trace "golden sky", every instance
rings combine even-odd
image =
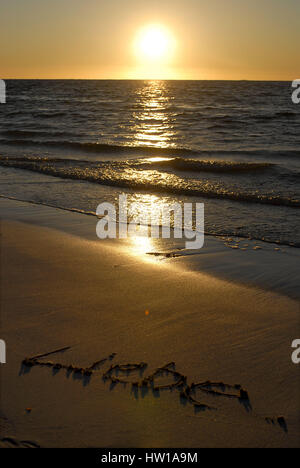
[[[98,0],[0,0],[0,78],[48,78],[135,79],[229,79],[292,80],[300,77],[299,45],[300,41],[300,0]]]

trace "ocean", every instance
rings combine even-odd
[[[300,105],[293,104],[291,82],[208,81],[52,80],[7,80],[7,103],[0,105],[0,195],[94,215],[98,204],[105,201],[117,204],[120,193],[127,193],[129,203],[135,202],[145,216],[162,204],[201,202],[205,204],[205,233],[213,235],[236,236],[300,247]]]

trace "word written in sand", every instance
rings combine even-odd
[[[178,391],[180,403],[184,405],[189,404],[194,407],[194,412],[217,411],[218,399],[224,400],[224,399],[236,401],[243,406],[248,413],[252,412],[252,408],[248,391],[239,384],[229,384],[218,381],[214,382],[207,380],[196,383],[188,383],[187,376],[176,370],[175,362],[170,362],[161,367],[159,367],[150,374],[145,377],[144,373],[149,365],[144,362],[112,365],[101,375],[104,382],[110,382],[110,389],[117,385],[130,386],[132,394],[137,398],[140,395],[144,397],[147,393],[151,393],[156,397],[160,396],[160,392],[165,391]],[[35,366],[52,368],[54,374],[65,369],[67,376],[73,374],[74,379],[82,379],[85,386],[93,376],[97,376],[100,370],[99,367],[107,363],[115,358],[116,353],[109,354],[109,356],[95,362],[87,367],[82,367],[75,365],[43,360],[46,357],[52,354],[64,352],[70,349],[70,347],[65,347],[53,351],[26,358],[22,361],[23,373]],[[269,424],[278,425],[286,432],[288,431],[286,422],[284,416],[274,417],[264,417],[265,421]],[[210,405],[202,401],[203,397],[213,399],[213,404]]]
[[[292,344],[292,348],[296,348],[294,352],[292,354],[291,358],[293,363],[295,364],[299,364],[300,362],[300,339],[295,339]]]
[[[4,341],[2,340],[0,340],[0,364],[5,364],[6,362],[6,345]]]

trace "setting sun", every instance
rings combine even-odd
[[[169,61],[172,57],[174,53],[175,43],[174,39],[169,31],[164,27],[160,25],[148,25],[140,30],[138,34],[135,41],[135,53],[139,60],[145,63],[150,62],[164,62]]]

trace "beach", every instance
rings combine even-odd
[[[163,255],[148,255],[147,240],[99,240],[96,236],[96,217],[59,209],[1,198],[1,337],[7,344],[7,365],[1,367],[1,404],[0,421],[2,446],[88,447],[295,447],[299,445],[300,430],[299,369],[291,360],[291,343],[300,333],[297,264],[298,249],[287,247],[288,252],[278,252],[275,246],[264,243],[260,250],[254,250],[252,246],[246,251],[229,248],[224,241],[207,236],[201,255],[184,255],[174,258]],[[167,364],[187,378],[183,387],[159,388],[173,381],[174,373],[156,374],[154,386],[142,380]],[[69,349],[40,359],[34,366],[22,365],[22,360],[64,348]],[[70,366],[86,369],[103,359],[89,377],[64,368]],[[193,390],[193,401],[183,388],[208,381],[213,384]],[[122,372],[122,366],[147,363],[147,366],[128,368],[128,372]],[[240,398],[240,389],[247,391],[248,399]],[[166,250],[161,240],[159,252]],[[39,364],[51,360],[49,367]],[[121,366],[109,372],[110,366]],[[116,382],[115,378],[128,383]]]

